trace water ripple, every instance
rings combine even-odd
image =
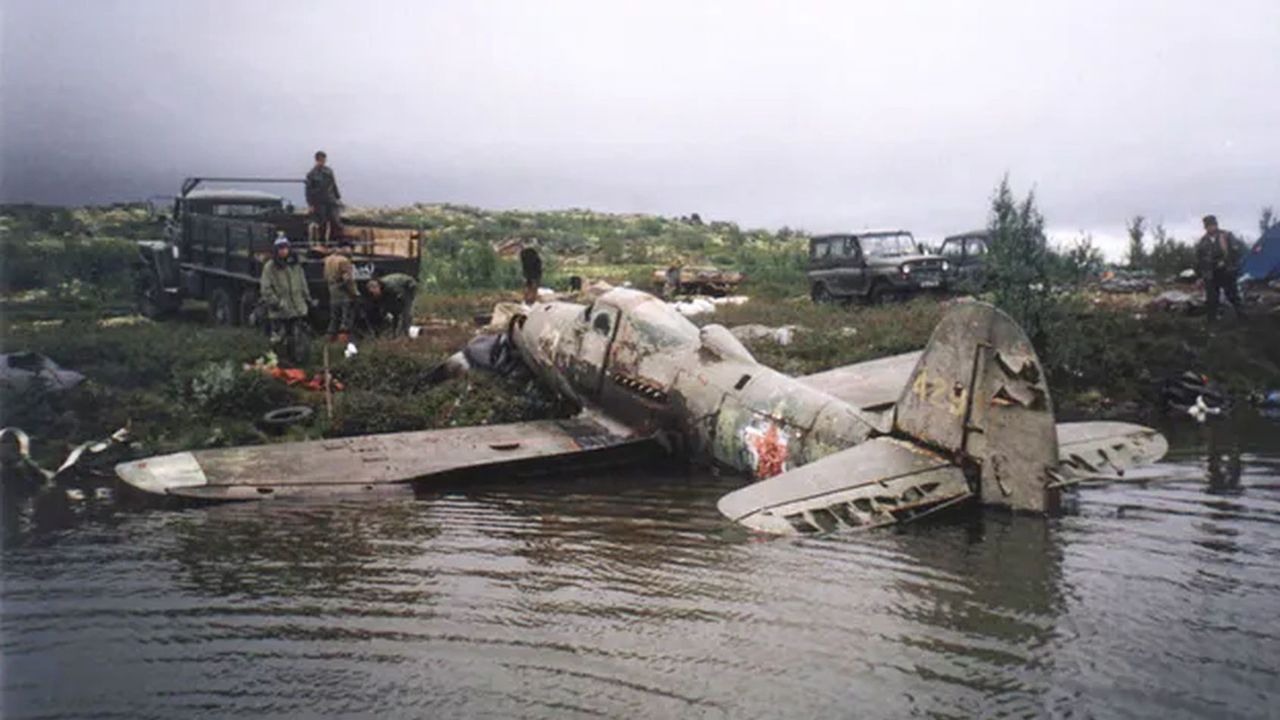
[[[1280,589],[1280,457],[1268,453],[1240,454],[1236,477],[1223,477],[1196,452],[1184,452],[1145,481],[1082,489],[1072,515],[1048,520],[981,512],[895,531],[795,540],[760,540],[726,524],[714,511],[715,498],[737,485],[733,479],[655,472],[375,502],[271,503],[164,510],[40,511],[57,521],[5,533],[0,618],[4,717],[161,717],[428,716],[558,717],[927,716],[936,717],[1259,716],[1280,699],[1280,635],[1273,620]]]

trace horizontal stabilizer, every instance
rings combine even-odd
[[[725,516],[754,530],[778,534],[826,532],[839,529],[875,527],[913,518],[969,497],[972,493],[962,471],[946,459],[906,443],[884,436],[841,451],[809,464],[726,494],[718,501],[718,508]]]
[[[1057,424],[1059,455],[1059,483],[1067,484],[1089,478],[1124,477],[1126,470],[1158,462],[1168,451],[1168,441],[1157,431],[1140,425],[1118,422],[1077,422]]]

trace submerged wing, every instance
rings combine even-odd
[[[908,443],[881,436],[803,466],[724,495],[718,502],[720,513],[754,530],[779,534],[825,532],[838,529],[875,527],[913,518],[969,497],[972,492],[963,472],[949,461]]]
[[[850,403],[863,410],[882,410],[894,404],[900,397],[923,351],[918,351],[850,365],[799,378],[804,384]]]
[[[641,449],[651,441],[601,419],[583,416],[567,419],[362,436],[292,443],[182,452],[117,465],[116,473],[127,484],[146,493],[209,500],[243,500],[275,496],[345,494],[392,490],[411,491],[410,481],[454,476],[469,471],[482,471],[487,479],[498,479],[579,462],[586,463],[604,453],[625,448]]]

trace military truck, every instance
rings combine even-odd
[[[925,253],[910,232],[902,230],[870,230],[857,232],[819,235],[811,238],[807,275],[810,283],[811,297],[816,303],[858,299],[873,303],[905,299],[922,292],[938,292],[946,289],[946,277],[950,264],[940,256]]]
[[[278,231],[288,238],[302,265],[312,296],[320,302],[320,310],[313,319],[319,321],[327,315],[328,293],[323,278],[323,261],[341,239],[353,241],[357,283],[362,286],[371,277],[401,272],[418,278],[421,259],[421,229],[411,225],[375,222],[358,218],[343,218],[343,237],[318,238],[314,221],[306,212],[298,212],[280,195],[254,190],[201,187],[213,183],[267,184],[272,183],[302,184],[302,179],[252,178],[187,178],[164,216],[163,240],[140,241],[135,280],[139,312],[154,319],[176,312],[186,300],[207,300],[209,320],[220,325],[259,325],[266,314],[259,302],[259,280],[264,261],[268,263]]]

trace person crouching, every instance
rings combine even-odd
[[[408,275],[400,273],[393,273],[382,277],[370,279],[366,285],[366,290],[374,306],[374,314],[379,328],[390,318],[389,328],[391,336],[407,336],[412,323],[413,309],[417,288],[417,281]]]

